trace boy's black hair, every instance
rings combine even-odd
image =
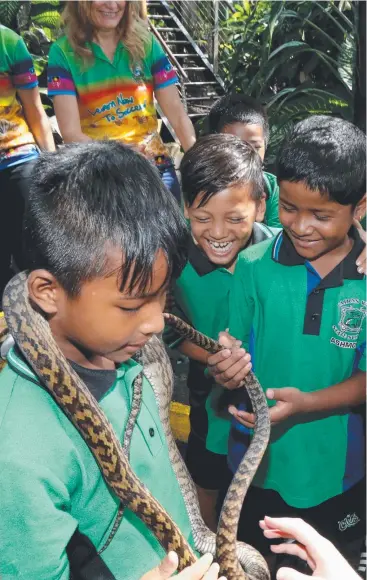
[[[212,196],[230,187],[241,183],[252,185],[252,198],[256,201],[260,199],[264,191],[264,186],[261,159],[254,148],[237,137],[229,134],[215,134],[202,137],[184,155],[180,165],[183,195],[187,206],[191,206],[198,195],[204,193],[199,205],[204,206]]]
[[[177,278],[186,262],[187,228],[179,207],[172,195],[164,186],[157,171],[144,157],[116,141],[97,141],[84,144],[68,145],[54,153],[43,153],[35,167],[28,208],[25,219],[25,247],[28,257],[28,267],[32,270],[42,268],[51,272],[70,296],[77,295],[83,282],[108,274],[108,247],[118,248],[122,251],[121,276],[121,290],[127,287],[130,292],[134,287],[140,292],[145,290],[151,282],[152,271],[158,250],[162,249],[167,258],[169,275]]]
[[[348,121],[338,118],[322,115],[314,115],[296,124],[291,133],[285,140],[278,154],[277,167],[277,173],[278,181],[304,182],[309,189],[328,195],[334,201],[342,205],[350,205],[355,206],[363,197],[366,192],[366,138],[363,132]]]
[[[224,127],[238,122],[245,124],[255,124],[261,126],[263,130],[265,145],[267,145],[269,138],[269,126],[267,114],[264,107],[256,100],[244,94],[238,94],[234,93],[223,96],[214,104],[209,113],[208,119],[209,123],[209,129],[210,133],[220,133]]]

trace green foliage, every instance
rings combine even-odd
[[[226,40],[221,47],[222,69],[225,73],[228,86],[234,91],[240,91],[259,99],[266,105],[272,129],[267,161],[271,166],[280,140],[293,123],[313,113],[338,115],[349,120],[353,120],[353,106],[357,80],[356,58],[358,42],[358,8],[356,2],[300,0],[261,1],[245,0],[234,5],[236,10],[224,25]]]
[[[39,76],[42,84],[46,84],[45,73],[49,49],[52,42],[57,39],[60,34],[61,26],[61,11],[63,6],[63,2],[56,0],[9,1],[0,1],[0,23],[11,28],[20,34],[23,38],[32,56],[34,63],[37,76]]]
[[[0,2],[0,23],[10,28],[14,27],[15,20],[21,6],[21,3],[16,0],[14,1],[8,1]]]

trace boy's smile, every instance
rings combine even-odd
[[[207,256],[210,261],[219,266],[234,269],[235,262],[238,254],[247,244],[251,236],[254,222],[264,210],[264,200],[257,202],[252,199],[252,186],[244,184],[237,184],[212,196],[204,205],[200,207],[201,195],[196,198],[192,206],[185,208],[185,215],[190,221],[192,234],[196,243]]]
[[[327,193],[321,195],[320,192],[311,190],[302,182],[296,182],[280,181],[280,190],[279,217],[284,228],[291,240],[298,254],[309,261],[314,261],[326,254],[332,259],[329,253],[337,254],[344,249],[350,249],[350,242],[348,233],[353,223],[353,219],[360,205],[354,210],[351,205],[342,205],[330,199]]]

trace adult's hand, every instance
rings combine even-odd
[[[275,553],[279,554],[281,553],[296,556],[306,561],[313,572],[313,578],[319,580],[360,580],[360,578],[334,546],[331,542],[322,536],[312,527],[301,519],[295,518],[271,518],[266,516],[265,519],[260,522],[260,526],[263,530],[264,534],[268,539],[283,538],[294,539],[296,543],[285,543],[271,546],[271,550]],[[306,580],[310,577],[290,568],[280,568],[276,577],[277,580]]]

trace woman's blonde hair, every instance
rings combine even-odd
[[[93,24],[91,15],[92,1],[88,0],[68,0],[63,11],[63,17],[67,37],[74,51],[85,63],[90,62],[93,57],[92,51],[87,47],[86,43],[92,41],[95,28]],[[120,39],[130,55],[130,66],[134,67],[143,61],[145,53],[145,46],[149,39],[149,34],[146,22],[141,18],[140,14],[144,14],[144,3],[139,0],[127,0],[125,6],[125,10],[122,18],[116,29]]]

